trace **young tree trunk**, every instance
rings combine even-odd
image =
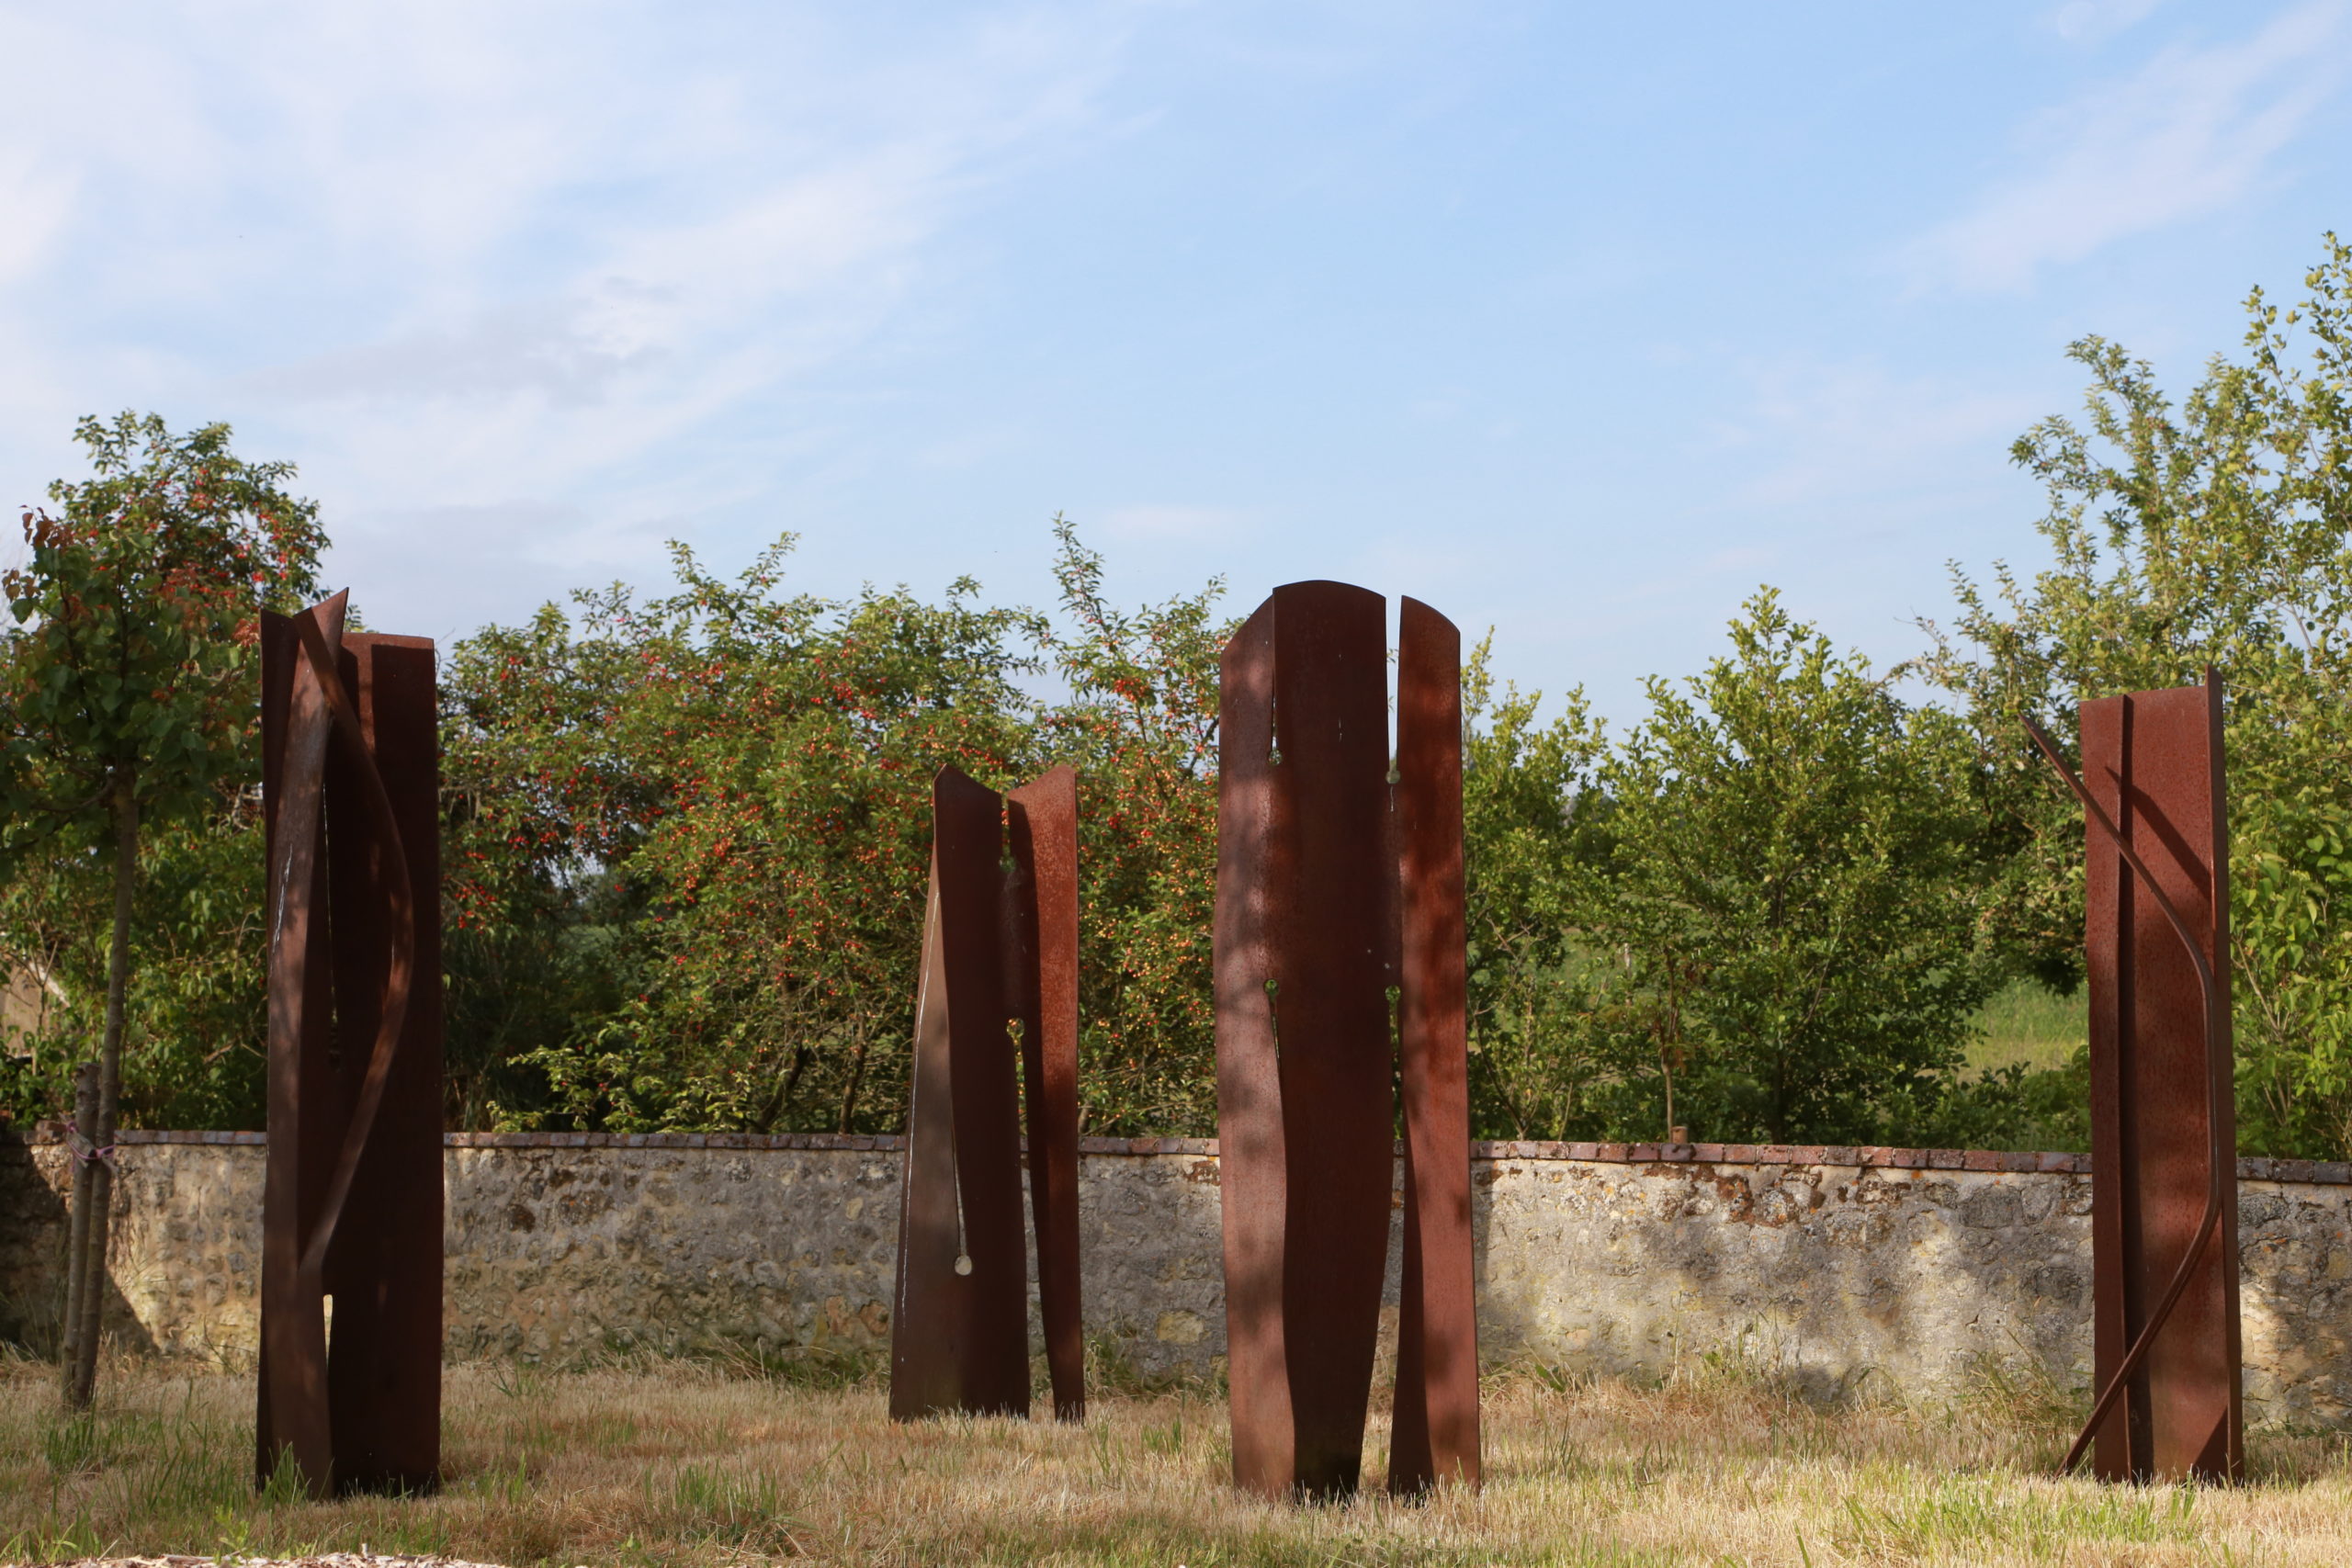
[[[79,1362],[75,1352],[80,1323],[80,1304],[85,1278],[91,1205],[92,1163],[88,1156],[94,1145],[96,1129],[98,1063],[89,1060],[74,1069],[74,1108],[68,1147],[73,1160],[72,1204],[65,1272],[66,1294],[59,1322],[59,1352],[62,1398],[72,1404]]]
[[[843,1096],[839,1117],[839,1131],[844,1134],[851,1131],[855,1108],[860,1093],[868,1051],[868,1040],[865,1029],[862,1024],[858,1029],[851,1076]]]
[[[92,1175],[88,1235],[79,1302],[81,1317],[75,1338],[74,1370],[68,1402],[76,1409],[88,1407],[94,1392],[101,1307],[103,1302],[113,1167],[112,1158],[121,1079],[121,1055],[130,967],[130,933],[137,868],[138,817],[135,772],[127,766],[117,770],[111,806],[115,829],[115,908],[110,950],[105,1032],[101,1056],[96,1142],[101,1154],[88,1162]]]

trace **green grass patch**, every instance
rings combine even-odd
[[[2072,996],[2064,995],[2035,980],[2017,980],[1987,1000],[1980,1017],[1982,1036],[1968,1053],[1968,1068],[1978,1075],[2017,1064],[2036,1070],[2064,1066],[2087,1042],[2087,991],[2079,987]]]

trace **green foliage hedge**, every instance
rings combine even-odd
[[[2069,739],[2081,697],[2197,680],[2210,663],[2228,680],[2241,1134],[2250,1152],[2344,1158],[2352,1143],[2352,786],[2345,712],[2352,665],[2352,253],[2331,236],[2302,305],[2282,312],[2256,294],[2244,358],[2218,358],[2177,407],[2145,365],[2095,338],[2072,350],[2092,379],[2085,415],[2035,426],[2014,457],[2047,484],[2050,567],[2028,579],[1996,565],[1990,588],[1955,568],[1959,612],[1911,662],[1878,672],[1759,591],[1701,675],[1649,683],[1647,716],[1613,738],[1572,692],[1556,711],[1494,678],[1487,643],[1464,670],[1474,1114],[1482,1135],[1773,1141],[2080,1146],[2083,1062],[1969,1068],[1986,998],[2023,977],[2064,990],[2079,982],[2081,824],[2024,742],[2021,714]],[[1229,627],[1221,585],[1128,612],[1106,599],[1101,560],[1058,519],[1057,614],[989,606],[968,581],[930,604],[899,589],[835,601],[787,590],[788,536],[730,581],[678,549],[673,589],[650,597],[616,586],[462,640],[443,661],[450,1120],[455,1126],[876,1131],[895,1127],[904,1099],[933,772],[947,762],[1001,787],[1067,761],[1082,775],[1084,1109],[1090,1132],[1208,1134],[1215,1123],[1209,917],[1214,882],[1216,654]],[[184,813],[143,846],[127,1117],[135,1124],[257,1125],[261,864],[250,739],[201,812]],[[45,990],[48,1012],[0,1065],[0,1114],[20,1121],[57,1111],[68,1063],[86,1053],[103,982],[103,876],[83,846],[18,855],[0,900],[0,933],[20,996]]]

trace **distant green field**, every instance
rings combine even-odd
[[[2062,1066],[2087,1038],[2087,995],[2080,988],[2072,997],[2063,996],[2032,980],[2018,980],[1988,1000],[1980,1018],[1984,1035],[1969,1050],[1968,1062],[1972,1070],[1981,1073],[2020,1062],[2036,1068]]]

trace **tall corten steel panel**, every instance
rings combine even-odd
[[[2244,1467],[2227,896],[2228,875],[2221,685],[2210,679],[2204,686],[2130,694],[2085,703],[2079,714],[2087,825],[2086,908],[2094,1176],[2095,1359],[2103,1408],[2094,1420],[2096,1472],[2109,1479],[2240,1479]]]
[[[1022,1100],[1015,1062],[1025,1067],[1032,1188],[1048,1364],[1057,1416],[1083,1417],[1076,1183],[1077,932],[1075,774],[1061,768],[1005,797],[948,767],[933,781],[934,839],[919,996],[892,1336],[891,1416],[903,1421],[944,1412],[1028,1415],[1027,1258],[1021,1209]],[[1021,1026],[1018,1052],[1008,1026]]]
[[[1077,1180],[1080,919],[1077,888],[1077,777],[1064,766],[1005,795],[1012,869],[1005,882],[1006,983],[1020,1024],[1030,1177],[1042,1323],[1057,1418],[1082,1421],[1085,1407]]]
[[[1387,749],[1385,607],[1381,596],[1342,583],[1283,585],[1238,630],[1223,654],[1216,983],[1231,1422],[1237,1483],[1265,1495],[1340,1495],[1359,1481],[1392,1192],[1393,1073],[1402,1076],[1407,1134],[1407,1277],[1391,1488],[1415,1493],[1442,1476],[1475,1483],[1478,1474],[1464,1021],[1458,637],[1443,617],[1408,599],[1403,615],[1396,783]]]
[[[1468,1134],[1465,882],[1463,834],[1459,633],[1447,618],[1408,596],[1400,606],[1396,782],[1392,812],[1397,847],[1398,1040],[1406,1169],[1400,1323],[1389,1483],[1392,1492],[1414,1493],[1443,1479],[1476,1486],[1481,1478]]]
[[[344,595],[293,616],[263,617],[263,733],[268,872],[269,1063],[256,1477],[265,1483],[289,1459],[313,1493],[428,1489],[438,1482],[442,1282],[441,998],[438,908],[437,703],[433,644],[427,639],[343,633]]]

